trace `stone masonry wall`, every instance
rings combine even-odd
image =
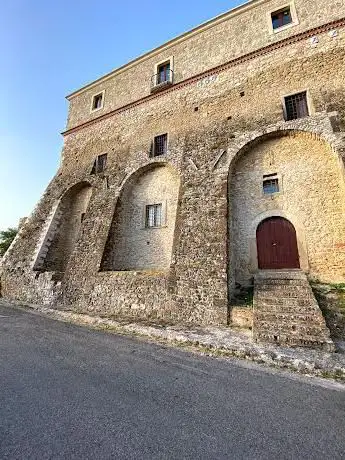
[[[92,190],[91,185],[82,184],[78,187],[78,183],[63,197],[59,205],[60,211],[57,223],[58,227],[48,251],[43,269],[45,271],[51,271],[64,272],[73,249],[78,238],[82,223],[83,217],[86,213]]]
[[[155,71],[156,64],[173,57],[174,82],[178,83],[216,66],[250,52],[310,29],[344,17],[345,0],[331,0],[326,2],[322,0],[298,0],[282,2],[281,0],[263,0],[251,2],[236,12],[223,16],[219,22],[212,23],[210,27],[185,37],[182,42],[178,40],[162,50],[158,49],[149,55],[143,60],[124,69],[107,79],[96,84],[70,99],[70,108],[67,129],[71,128],[150,94],[150,80]],[[295,4],[299,23],[292,27],[270,34],[270,13],[292,3]],[[105,90],[104,106],[102,110],[90,113],[92,95]]]
[[[156,166],[146,171],[142,171],[140,176],[126,184],[117,204],[104,256],[104,261],[102,265],[102,270],[124,270],[165,269],[170,267],[172,253],[179,188],[179,177],[171,167]],[[155,228],[145,228],[146,210],[146,205],[162,204],[162,226]]]
[[[257,271],[256,248],[256,228],[261,220],[270,216],[282,215],[292,222],[295,227],[299,244],[300,258],[307,258],[306,264],[301,266],[314,278],[319,278],[331,282],[342,282],[345,278],[345,183],[338,159],[325,142],[318,140],[307,134],[296,133],[264,140],[241,156],[236,163],[231,178],[231,186],[229,191],[232,211],[232,226],[231,249],[234,255],[236,281],[242,284],[248,284],[253,274]],[[272,195],[263,195],[263,176],[278,173],[280,192]]]
[[[311,43],[310,37],[257,56],[215,73],[212,78],[207,77],[174,90],[167,90],[158,96],[66,135],[61,168],[49,185],[37,207],[27,221],[2,266],[2,292],[5,297],[40,303],[49,303],[56,307],[141,319],[156,319],[197,324],[225,324],[228,316],[228,296],[235,282],[234,272],[236,257],[229,243],[230,232],[228,226],[232,211],[228,203],[228,177],[239,151],[246,158],[244,147],[254,139],[263,137],[254,149],[260,149],[260,142],[264,140],[262,155],[266,155],[266,133],[276,131],[313,132],[318,140],[305,137],[283,137],[280,142],[301,142],[300,154],[306,156],[306,142],[311,142],[314,155],[326,165],[321,167],[317,161],[299,162],[295,156],[293,162],[295,181],[313,181],[310,176],[315,174],[318,179],[314,184],[309,206],[323,209],[322,194],[327,191],[320,179],[323,172],[340,181],[344,174],[342,159],[345,155],[344,135],[345,107],[345,27],[338,27],[336,36],[330,36],[328,30],[318,33],[318,43]],[[180,182],[177,212],[170,268],[166,270],[134,271],[100,271],[103,256],[117,204],[125,183],[141,168],[148,168],[157,163],[172,166],[177,172]],[[42,230],[56,202],[74,185],[89,181],[93,191],[77,240],[71,253],[62,279],[56,279],[54,272],[37,273],[32,270],[33,260],[42,236]],[[309,263],[317,277],[328,276],[333,267],[343,264],[341,252],[331,253],[331,237],[319,222],[309,228],[311,245],[315,248],[315,256]],[[308,89],[311,109],[310,117],[292,122],[284,122],[282,96]],[[337,224],[331,219],[340,215],[332,203],[340,200],[343,192],[327,180],[329,192],[324,201],[334,236]],[[149,154],[153,136],[164,133],[169,133],[169,147],[166,156],[150,159]],[[89,175],[95,158],[100,153],[109,154],[105,174]],[[318,243],[324,237],[327,241],[327,257],[320,252]],[[328,20],[321,15],[330,5],[319,6],[318,20]],[[304,214],[311,215],[310,222],[316,222],[314,209],[305,209]],[[339,2],[331,1],[333,14],[339,14]],[[276,205],[287,206],[283,198]],[[293,196],[293,206],[301,206]],[[339,158],[337,167],[331,158]],[[82,118],[82,104],[77,106]],[[83,120],[76,114],[75,123]],[[309,173],[303,169],[305,162]],[[335,244],[341,244],[340,236]]]

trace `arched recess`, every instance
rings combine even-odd
[[[256,228],[263,219],[273,216],[280,216],[289,220],[295,226],[302,269],[313,277],[328,282],[341,282],[345,280],[345,189],[343,165],[336,153],[329,143],[314,134],[292,130],[287,132],[280,131],[264,135],[251,141],[240,149],[234,157],[229,170],[228,192],[229,212],[229,280],[231,289],[236,281],[241,284],[249,284],[253,275],[258,269],[256,243]],[[264,180],[272,177],[279,183],[279,190],[268,194],[264,190]]]
[[[71,254],[78,239],[82,225],[92,193],[92,186],[87,182],[81,182],[76,184],[67,190],[53,209],[47,223],[43,240],[40,245],[34,265],[34,270],[64,272]]]
[[[173,245],[180,183],[180,176],[172,166],[160,163],[151,163],[132,174],[123,185],[117,202],[101,264],[101,271],[146,270],[157,270],[170,268]],[[149,208],[155,205],[158,207],[159,220],[156,226],[152,226],[148,221]]]

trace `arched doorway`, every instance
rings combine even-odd
[[[295,269],[300,268],[300,264],[299,257],[295,227],[287,220],[281,217],[272,217],[262,221],[257,228],[256,236],[258,257],[258,265],[259,269]]]

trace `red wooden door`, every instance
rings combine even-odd
[[[257,229],[257,241],[258,261],[259,269],[289,269],[300,268],[299,257],[295,227],[286,219],[279,217],[272,217],[261,222]]]

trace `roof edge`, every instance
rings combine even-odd
[[[174,45],[182,42],[193,36],[217,25],[225,21],[230,18],[261,4],[268,2],[270,0],[250,0],[228,11],[206,21],[186,32],[171,39],[160,46],[152,49],[136,58],[89,83],[74,91],[65,97],[69,101],[78,95],[95,86],[102,82],[107,80],[142,62],[164,50],[169,48]]]

